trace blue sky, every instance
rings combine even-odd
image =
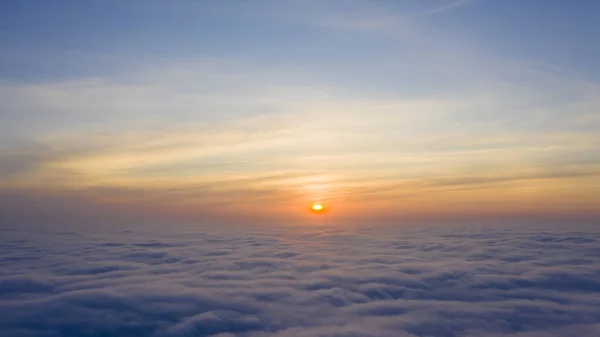
[[[215,209],[215,215],[256,213],[257,202],[274,204],[266,213],[291,212],[315,201],[327,203],[348,214],[469,214],[473,213],[536,214],[554,211],[572,214],[592,213],[598,207],[600,106],[598,18],[600,5],[597,1],[488,0],[358,1],[93,1],[24,1],[3,1],[0,5],[0,141],[0,187],[9,197],[15,194],[61,203],[64,196],[85,195],[91,207],[131,206],[159,198],[166,214],[193,214],[192,209]]]
[[[465,1],[316,1],[262,1],[225,3],[194,1],[110,1],[83,3],[76,1],[55,2],[25,1],[3,1],[2,8],[3,36],[1,42],[3,53],[2,76],[19,80],[106,75],[137,62],[139,57],[148,60],[159,58],[241,58],[290,66],[331,65],[341,58],[347,62],[371,63],[372,59],[390,57],[389,53],[401,51],[406,44],[393,42],[390,36],[400,37],[411,33],[431,42],[429,48],[450,46],[480,53],[563,68],[583,76],[598,77],[598,67],[595,56],[598,51],[596,18],[600,7],[596,1],[577,0],[568,2],[556,0],[500,1],[481,0]],[[71,62],[65,62],[62,52],[71,52]],[[102,63],[97,56],[110,58]]]

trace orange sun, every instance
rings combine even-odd
[[[324,207],[320,204],[313,204],[311,208],[313,212],[318,212],[316,213],[322,212],[324,211]]]

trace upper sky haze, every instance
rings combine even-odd
[[[600,207],[600,38],[600,1],[561,0],[283,1],[58,1],[10,0],[0,3],[0,213],[10,219],[61,218],[68,214],[162,217],[219,221],[279,218],[290,220],[305,217],[312,202],[324,203],[333,217],[420,218],[598,216]]]

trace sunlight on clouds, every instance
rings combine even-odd
[[[347,337],[463,336],[468,337],[600,336],[600,76],[599,1],[376,0],[130,1],[0,1],[0,336],[78,336]]]

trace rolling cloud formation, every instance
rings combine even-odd
[[[320,227],[171,228],[168,232],[164,229],[43,230],[3,229],[0,238],[0,336],[285,336],[441,336],[513,336],[517,337],[595,335],[600,333],[600,235],[597,230],[572,227],[426,225],[422,226]]]

